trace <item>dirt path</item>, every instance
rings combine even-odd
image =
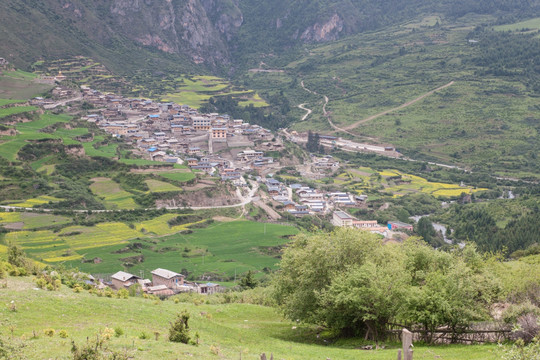
[[[257,200],[259,201],[255,201],[254,204],[259,207],[266,212],[269,217],[273,220],[277,220],[281,219],[281,217],[276,211],[266,204],[261,200]]]
[[[418,97],[395,108],[387,110],[378,114],[369,117],[361,120],[355,123],[344,128],[346,130],[351,130],[362,124],[370,121],[387,114],[407,107],[416,103],[433,94],[438,91],[442,90],[454,84],[454,81],[452,81],[445,85],[435,89]]]
[[[312,112],[312,110],[308,108],[305,107],[306,103],[296,106],[299,108],[307,112],[302,118],[301,121],[305,121]]]
[[[344,132],[349,134],[353,136],[357,136],[355,134],[351,133],[348,131],[335,125],[332,121],[330,114],[327,112],[326,108],[329,102],[329,98],[325,95],[322,95],[324,99],[323,111],[323,115],[326,117],[329,124],[334,130]],[[301,81],[301,85],[304,90],[312,94],[317,95],[321,95],[316,92],[305,87],[304,81]],[[303,120],[310,114],[308,114],[301,120]]]

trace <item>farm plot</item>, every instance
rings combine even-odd
[[[146,183],[151,192],[159,193],[160,192],[173,192],[182,191],[182,189],[178,187],[168,183],[162,181],[150,179],[145,181],[147,182]]]
[[[141,270],[148,273],[158,267],[165,268],[178,272],[186,270],[195,278],[199,280],[202,274],[213,274],[222,279],[233,279],[235,272],[241,274],[250,270],[261,272],[264,268],[275,269],[282,246],[289,242],[289,236],[297,234],[298,230],[293,227],[274,224],[267,224],[245,221],[234,221],[225,223],[218,222],[206,228],[192,230],[190,234],[178,234],[163,238],[158,243],[154,240],[150,242],[142,240],[131,241],[141,244],[136,251],[118,254],[113,253],[119,250],[121,246],[98,249],[89,249],[86,253],[86,258],[100,257],[104,261],[99,264],[75,262],[71,263],[84,271],[95,273],[115,272],[122,268],[125,260],[131,256],[143,257],[143,261],[131,264],[130,272],[137,273]]]
[[[69,253],[69,247],[58,234],[53,233],[52,231],[47,230],[45,231],[27,231],[13,232],[6,234],[5,238],[7,243],[12,243],[21,246],[28,256],[40,261],[49,261],[46,259],[50,259],[60,257],[64,254]]]
[[[0,99],[0,107],[1,107],[5,106],[19,103],[23,103],[27,101],[28,100],[24,100],[6,99]]]
[[[63,200],[65,199],[56,198],[51,196],[43,195],[33,199],[29,199],[19,203],[10,204],[10,206],[26,208],[32,208],[39,205],[47,204],[50,202],[58,202]]]
[[[18,106],[20,107],[15,107],[1,108],[0,111],[0,118],[1,118],[12,115],[35,111],[39,109],[38,108],[33,106]]]
[[[169,235],[188,229],[189,226],[196,223],[189,223],[180,225],[170,226],[167,222],[179,216],[176,214],[166,214],[159,217],[141,223],[136,226],[137,230],[145,233],[146,234],[154,234],[158,236]]]
[[[68,122],[70,117],[63,115],[44,114],[37,120],[25,123],[20,123],[16,125],[16,128],[19,133],[15,136],[4,136],[1,138],[3,142],[0,145],[0,155],[11,161],[16,161],[19,150],[30,140],[52,139],[61,138],[65,144],[77,144],[79,143],[71,138],[78,135],[81,131],[76,129],[70,130],[60,129],[53,134],[38,131],[44,128],[53,125],[59,122]]]
[[[137,237],[140,234],[123,223],[100,223],[93,227],[77,226],[72,226],[65,228],[58,234],[48,230],[44,231],[29,231],[11,232],[6,235],[6,241],[20,245],[31,258],[49,263],[53,263],[78,260],[84,256],[83,252],[89,249],[98,249],[126,243],[130,240]]]
[[[153,161],[145,159],[120,159],[119,162],[130,165],[145,166],[149,165],[150,166],[163,166],[164,163],[162,162]]]
[[[87,143],[83,143],[83,147],[87,156],[94,157],[101,157],[112,158],[117,156],[117,152],[118,144],[109,144],[98,147],[93,147],[96,143],[104,141],[105,138],[102,136],[96,136],[92,142]]]
[[[384,191],[392,192],[396,196],[404,195],[408,193],[416,193],[421,192],[430,194],[436,197],[454,197],[459,196],[463,193],[469,194],[486,189],[476,189],[469,186],[462,186],[454,184],[450,184],[434,182],[431,182],[421,177],[409,174],[405,174],[395,170],[387,170],[379,173],[384,177],[398,177],[397,183],[403,182],[401,184],[387,187]]]
[[[0,212],[0,224],[9,229],[33,229],[46,227],[54,225],[64,225],[69,223],[72,221],[67,217],[49,214],[28,213],[16,212]]]
[[[247,90],[233,90],[232,85],[225,80],[217,77],[209,76],[197,76],[190,78],[178,78],[179,85],[175,91],[165,95],[167,101],[173,101],[180,104],[188,105],[194,108],[198,108],[212,97],[223,96],[232,96],[238,99],[240,105],[247,106],[251,104],[257,107],[265,107],[269,105],[257,94],[253,91]]]
[[[378,190],[393,194],[395,196],[402,196],[407,194],[422,193],[430,194],[436,197],[459,197],[462,193],[469,194],[487,189],[475,188],[468,186],[462,186],[455,184],[442,183],[429,181],[421,177],[409,174],[403,173],[397,170],[389,169],[378,171],[364,167],[357,169],[350,169],[336,177],[334,181],[337,184],[348,187],[357,193],[360,194],[367,190]]]
[[[48,113],[41,115],[39,119],[29,122],[24,123],[20,123],[16,125],[17,130],[22,133],[30,132],[34,132],[57,123],[66,123],[70,121],[71,117],[64,115],[55,115]]]
[[[107,178],[92,178],[93,183],[90,187],[93,193],[102,198],[107,209],[131,209],[139,207],[135,202],[132,194],[124,190],[115,182],[111,179]]]
[[[187,171],[185,172],[175,172],[159,173],[159,176],[163,177],[170,180],[181,182],[187,182],[195,178],[195,176],[191,171]]]
[[[101,223],[91,227],[75,226],[64,228],[60,233],[60,235],[70,247],[72,249],[77,251],[114,245],[125,243],[130,239],[136,238],[141,235],[136,230],[132,229],[123,223]]]

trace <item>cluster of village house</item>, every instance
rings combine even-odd
[[[359,220],[354,217],[342,209],[362,206],[367,200],[367,195],[355,195],[344,192],[326,192],[298,184],[287,185],[273,178],[267,178],[265,179],[258,177],[257,180],[266,186],[268,194],[272,197],[272,200],[281,204],[284,210],[293,215],[299,217],[307,215],[311,215],[322,214],[320,215],[332,214],[332,223],[334,226],[355,228],[368,231],[382,235],[390,238],[394,231],[405,230],[413,231],[412,225],[397,221],[390,221],[386,226],[379,224],[374,220]],[[292,200],[294,194],[296,194],[297,202]]]
[[[242,170],[259,169],[269,165],[276,166],[274,158],[264,156],[264,151],[278,151],[283,149],[283,143],[268,130],[256,125],[249,124],[240,119],[233,119],[227,115],[214,114],[202,114],[189,106],[172,103],[159,103],[151,100],[126,98],[121,96],[105,94],[87,87],[82,87],[83,101],[92,104],[94,108],[84,119],[95,124],[108,133],[116,137],[121,137],[135,145],[138,154],[149,160],[175,164],[186,162],[191,168],[219,175],[225,180],[239,180],[243,174]],[[216,154],[225,149],[231,149],[235,155],[225,158]]]
[[[268,193],[275,202],[280,203],[283,209],[293,215],[298,216],[302,216],[312,214],[327,214],[337,207],[355,206],[366,201],[366,195],[356,196],[343,192],[326,192],[299,184],[293,184],[287,185],[271,177],[267,178],[256,177],[256,180],[265,185]],[[293,198],[297,199],[296,203]]]
[[[114,290],[128,289],[132,286],[139,285],[144,293],[161,297],[169,296],[180,293],[191,292],[202,294],[212,294],[223,290],[222,286],[212,283],[199,284],[199,283],[185,281],[184,275],[180,274],[164,269],[159,268],[152,271],[152,280],[144,279],[140,277],[123,271],[119,271],[111,276],[110,282],[106,284]]]
[[[279,165],[273,157],[265,157],[264,151],[250,149],[256,143],[264,149],[271,151],[283,150],[283,143],[274,137],[270,131],[259,126],[250,124],[238,119],[231,119],[228,115],[212,114],[201,114],[189,106],[172,103],[158,103],[151,100],[125,98],[117,95],[108,95],[87,87],[82,87],[82,98],[96,108],[84,119],[97,125],[108,133],[131,141],[146,158],[172,164],[185,162],[179,157],[184,156],[185,161],[190,168],[214,174],[218,171],[222,180],[229,180],[238,185],[245,185],[242,177],[246,170],[262,170]],[[265,185],[271,198],[290,214],[298,217],[317,214],[325,215],[333,213],[332,223],[336,226],[354,227],[388,235],[388,230],[412,229],[411,225],[393,221],[387,226],[380,225],[373,221],[364,221],[358,220],[339,209],[360,206],[367,201],[367,195],[354,195],[343,192],[326,192],[298,184],[286,185],[273,178],[257,177],[257,181]],[[336,171],[341,164],[331,156],[326,156],[312,159],[312,170],[321,174]],[[60,98],[73,96],[73,89],[58,87],[53,90],[53,96]],[[213,154],[217,149],[234,148],[235,157],[227,159]],[[36,98],[36,105],[47,105],[51,100]],[[297,201],[293,201],[293,193],[297,195]]]

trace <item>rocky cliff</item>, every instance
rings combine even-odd
[[[127,66],[132,69],[167,62],[187,67],[202,63],[212,68],[227,67],[254,54],[279,52],[303,42],[317,42],[332,41],[351,34],[414,18],[426,13],[434,13],[451,16],[460,16],[468,12],[499,14],[503,11],[520,11],[524,13],[539,11],[538,1],[515,0],[510,8],[508,0],[446,0],[439,2],[427,0],[285,0],[41,0],[1,0],[0,8],[0,55],[16,65],[26,67],[38,58],[59,58],[77,55],[93,56],[122,70]]]

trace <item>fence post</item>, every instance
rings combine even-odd
[[[405,329],[403,329],[402,334],[402,341],[403,359],[406,360],[413,360],[412,339],[412,334],[409,330]]]

